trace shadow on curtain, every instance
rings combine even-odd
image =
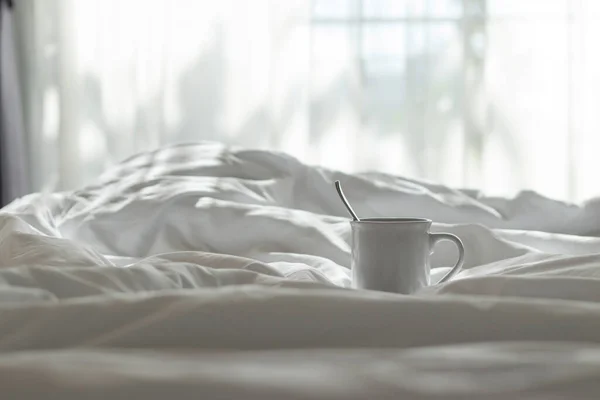
[[[22,107],[14,42],[15,38],[13,29],[12,12],[14,5],[11,0],[0,0],[0,205],[4,205],[28,192],[28,181],[25,166],[26,166]]]

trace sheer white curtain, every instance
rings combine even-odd
[[[212,139],[246,146],[283,150],[307,162],[352,171],[373,169],[506,195],[528,188],[560,199],[581,200],[600,193],[596,171],[600,171],[600,49],[595,42],[600,35],[600,2],[596,0],[285,0],[21,0],[18,11],[22,46],[27,125],[32,153],[33,190],[73,188],[92,179],[106,167],[134,153],[171,143]]]

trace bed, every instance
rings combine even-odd
[[[75,191],[31,194],[8,205],[0,212],[0,396],[4,399],[168,399],[596,399],[600,394],[600,229],[600,199],[571,205],[525,191],[513,198],[489,198],[481,193],[379,173],[348,174],[308,165],[282,153],[237,148],[209,142],[167,147],[137,155],[112,168],[92,184]],[[448,283],[432,286],[408,296],[350,289],[350,226],[332,184],[339,179],[360,216],[423,216],[435,220],[433,229],[454,233],[462,238],[467,254],[464,270]],[[433,280],[442,276],[456,256],[453,246],[440,246],[432,256]]]

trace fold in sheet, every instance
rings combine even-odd
[[[163,398],[175,392],[179,398],[195,398],[201,392],[230,399],[275,398],[351,399],[356,398],[488,398],[589,398],[600,391],[600,295],[600,201],[596,198],[582,204],[566,204],[527,191],[511,199],[488,198],[482,194],[389,175],[369,173],[350,175],[303,164],[285,154],[230,148],[213,142],[165,148],[133,157],[112,169],[92,185],[71,192],[28,195],[0,211],[0,386],[8,398],[89,398]],[[360,216],[428,217],[435,220],[433,230],[458,234],[466,247],[465,269],[450,282],[426,288],[412,296],[350,290],[350,226],[332,185],[339,179]],[[432,255],[432,282],[443,275],[456,256],[453,246],[441,244]]]

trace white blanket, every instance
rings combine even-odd
[[[228,148],[212,142],[168,148],[134,157],[105,174],[95,184],[74,192],[30,195],[4,208],[0,216],[0,390],[3,398],[85,399],[124,398],[298,399],[467,398],[471,399],[522,398],[596,398],[600,385],[600,243],[600,199],[578,205],[561,203],[527,191],[513,199],[488,198],[479,193],[381,174],[348,175],[303,164],[283,154]],[[432,286],[411,297],[349,289],[349,224],[331,183],[339,178],[360,216],[404,216],[433,218],[435,230],[455,233],[463,239],[467,253],[465,270],[447,284]],[[433,255],[434,278],[441,276],[456,256],[452,245],[440,246]]]

